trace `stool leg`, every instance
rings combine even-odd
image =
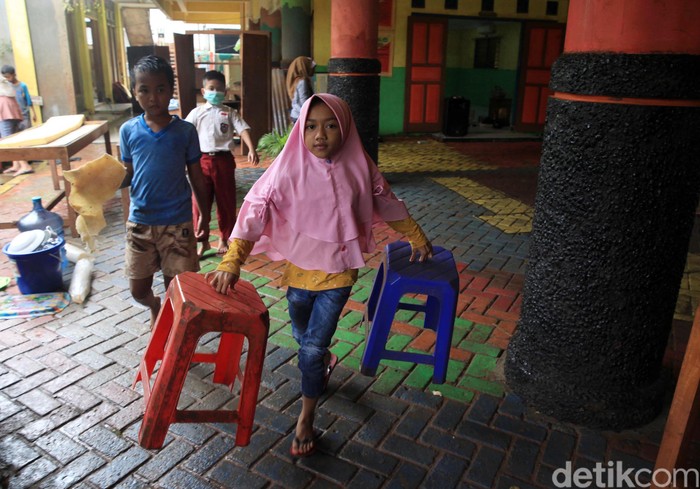
[[[433,382],[436,384],[441,384],[445,382],[450,355],[455,316],[456,301],[456,297],[451,295],[444,298],[440,312],[439,323],[437,327],[437,332],[436,343],[434,353],[434,369]]]
[[[383,287],[385,277],[384,276],[384,265],[385,264],[381,263],[377,271],[373,285],[371,293],[367,302],[366,311],[366,320],[370,322],[373,321],[376,309],[377,303],[379,299],[380,293]]]
[[[433,296],[428,296],[426,302],[425,311],[424,328],[430,329],[437,332],[437,327],[439,323],[441,307],[439,299]]]
[[[135,379],[132,385],[133,389],[140,380],[146,383],[150,382],[150,377],[154,369],[157,362],[163,358],[166,343],[169,336],[172,325],[179,320],[174,312],[171,300],[167,295],[158,315],[148,344]],[[145,386],[143,391],[146,392]],[[146,377],[143,377],[144,372]]]
[[[240,359],[243,345],[244,337],[243,335],[231,333],[222,333],[220,339],[219,345],[215,359],[215,366],[213,382],[228,385],[232,388],[239,370]]]
[[[148,400],[142,424],[139,433],[139,443],[143,448],[152,449],[162,447],[165,438],[170,424],[174,418],[179,398],[192,358],[196,349],[199,336],[188,331],[189,317],[183,317],[182,321],[175,325],[168,342],[160,369],[155,378],[152,394]],[[193,330],[199,329],[193,326]]]
[[[236,446],[248,446],[251,437],[259,389],[261,381],[264,362],[267,338],[266,334],[258,336],[248,336],[248,351],[243,382],[241,388],[240,399],[238,409],[239,419],[236,434]]]
[[[393,320],[400,297],[394,297],[393,293],[384,287],[378,301],[376,310],[366,342],[361,364],[361,374],[369,376],[375,376],[378,365],[382,357]],[[367,323],[367,327],[370,327],[370,323]]]

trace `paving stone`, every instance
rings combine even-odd
[[[474,440],[478,444],[485,444],[494,448],[504,450],[509,446],[511,439],[509,435],[490,429],[479,424],[468,421],[464,421],[458,425],[456,432],[457,434],[470,440]]]
[[[191,453],[194,451],[194,446],[180,440],[176,443],[170,443],[162,449],[155,453],[152,458],[138,469],[136,473],[140,476],[149,481],[156,481],[167,472],[180,463]]]
[[[563,467],[567,461],[571,459],[576,441],[574,437],[557,430],[553,430],[549,433],[545,450],[542,457],[541,462],[556,467]]]
[[[169,425],[169,432],[175,435],[183,437],[193,444],[197,445],[201,445],[217,433],[210,425],[195,423],[175,423]]]
[[[194,475],[178,468],[175,468],[158,481],[157,487],[167,489],[208,489],[216,487],[202,478]]]
[[[71,385],[57,393],[56,397],[69,404],[74,406],[83,411],[86,411],[100,404],[103,400],[77,385]]]
[[[40,457],[40,454],[18,437],[10,435],[12,436],[6,436],[0,439],[0,454],[2,454],[4,462],[13,465],[16,469],[21,469],[33,461]]]
[[[63,426],[61,430],[70,437],[76,437],[86,430],[107,418],[119,410],[117,407],[111,404],[104,402]]]
[[[323,451],[329,453],[337,453],[353,435],[355,433],[360,429],[362,425],[353,421],[352,421],[343,418],[335,420],[331,426],[326,429],[319,441],[319,446],[322,447]]]
[[[396,428],[396,434],[410,438],[418,438],[421,433],[433,415],[434,411],[418,407],[416,407],[411,409],[405,414]]]
[[[371,446],[351,441],[341,450],[340,457],[356,465],[364,467],[385,477],[392,473],[398,462],[397,458],[387,453],[378,451]]]
[[[49,370],[42,370],[37,373],[28,377],[25,377],[22,381],[15,383],[7,388],[3,389],[3,393],[14,398],[21,396],[26,393],[32,394],[35,390],[51,379],[55,377],[55,374]]]
[[[423,480],[426,473],[425,469],[409,462],[404,461],[389,480],[388,479],[384,487],[394,489],[409,489],[422,487]]]
[[[61,403],[54,399],[54,398],[38,389],[36,389],[20,395],[16,400],[21,403],[39,415],[45,415],[49,413],[60,406]]]
[[[378,445],[392,429],[397,420],[395,417],[382,412],[377,412],[367,421],[361,425],[361,427],[354,437],[355,440],[369,445]]]
[[[390,434],[384,441],[382,445],[383,449],[402,458],[413,461],[419,464],[427,466],[431,465],[437,456],[437,452],[434,448],[422,445],[417,443],[411,439],[392,434]]]
[[[91,428],[82,433],[79,437],[80,441],[109,458],[114,458],[131,447],[131,443],[126,440],[119,434],[104,426],[99,425]]]
[[[506,472],[514,477],[527,480],[531,474],[535,473],[535,469],[541,445],[533,441],[522,439],[516,439],[508,457],[505,467]]]
[[[11,480],[11,487],[16,488],[25,487],[29,488],[34,487],[42,487],[38,482],[56,469],[56,465],[50,461],[45,459],[37,459],[22,470]]]
[[[495,479],[500,466],[504,457],[504,453],[489,447],[481,447],[472,460],[465,476],[467,480],[475,483],[480,486],[487,488],[491,488]]]
[[[468,405],[450,400],[446,400],[437,413],[431,420],[432,424],[436,427],[445,430],[453,430],[461,420],[468,407]]]
[[[280,441],[282,437],[279,433],[262,428],[254,431],[249,445],[244,447],[235,447],[228,453],[226,458],[242,466],[250,466],[268,453],[272,447]]]
[[[249,471],[246,467],[242,467],[226,460],[219,464],[207,475],[225,487],[252,489],[262,489],[266,487],[269,481]]]
[[[65,465],[88,450],[84,446],[78,443],[59,431],[54,431],[39,438],[35,441],[36,445],[47,453],[61,464]]]
[[[458,487],[462,476],[469,464],[465,460],[449,455],[443,455],[437,462],[431,471],[421,485],[422,488],[429,489],[431,488],[438,489],[454,487]]]
[[[301,489],[306,488],[313,478],[308,472],[296,466],[286,462],[276,457],[268,456],[262,459],[256,466],[256,472],[265,477],[281,485],[286,488],[293,489],[297,488]]]
[[[515,434],[519,436],[525,437],[534,441],[542,442],[547,435],[546,429],[540,426],[527,422],[525,422],[509,416],[498,415],[493,422],[493,426],[497,429]]]
[[[150,456],[149,452],[139,447],[132,447],[132,448],[113,459],[106,465],[88,478],[89,482],[99,487],[109,487],[114,485],[122,479],[130,472],[148,460]]]
[[[347,489],[377,489],[381,487],[385,479],[380,475],[365,469],[360,469],[347,486]]]
[[[55,377],[50,381],[43,385],[44,390],[51,393],[55,393],[76,382],[84,378],[92,373],[92,370],[84,366],[80,365],[59,376]]]
[[[358,469],[354,464],[350,463],[324,451],[317,451],[313,457],[303,458],[299,460],[298,466],[319,474],[335,483],[340,487],[345,487],[352,478]],[[320,484],[314,484],[320,487]]]
[[[82,455],[61,469],[56,473],[47,478],[46,487],[60,489],[76,487],[77,483],[89,474],[105,464],[105,460],[92,453],[89,452]]]
[[[186,459],[182,467],[196,473],[204,473],[226,455],[235,445],[233,438],[227,436],[219,435],[207,441],[203,446],[199,448],[190,456]]]
[[[474,443],[461,437],[455,436],[453,431],[444,431],[431,428],[427,428],[420,438],[420,441],[426,445],[449,453],[450,452],[466,460],[470,460],[476,448]]]
[[[12,416],[23,409],[19,404],[12,401],[8,399],[4,396],[0,394],[0,422]]]

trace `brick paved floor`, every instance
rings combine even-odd
[[[162,450],[143,450],[136,441],[144,407],[140,386],[131,390],[135,370],[148,340],[148,312],[132,301],[123,274],[123,215],[117,197],[106,204],[107,227],[100,236],[90,297],[83,305],[73,304],[54,316],[0,320],[0,457],[15,468],[10,487],[147,488],[303,488],[307,487],[390,488],[553,488],[552,474],[570,461],[578,468],[619,461],[630,469],[653,468],[666,414],[646,426],[617,433],[592,430],[551,420],[527,408],[506,386],[500,371],[504,353],[519,316],[539,149],[538,143],[440,143],[430,140],[390,140],[380,145],[380,168],[434,242],[453,251],[458,262],[461,289],[447,382],[442,385],[431,384],[431,368],[399,362],[383,362],[375,378],[358,374],[365,334],[360,319],[381,254],[371,255],[355,286],[331,349],[342,359],[320,403],[316,425],[322,432],[316,456],[294,462],[288,453],[295,421],[300,409],[299,376],[283,290],[279,286],[281,266],[257,255],[245,265],[243,278],[253,283],[271,312],[271,330],[253,437],[248,447],[235,447],[235,424],[173,424]],[[699,291],[694,286],[700,260],[690,254],[666,362],[669,371],[677,373]],[[211,382],[212,368],[198,364],[190,370],[179,408],[211,409],[237,402],[237,394]],[[3,213],[27,213],[43,172],[39,162],[30,178],[9,180],[0,190]],[[433,347],[434,335],[421,329],[415,313],[400,313],[390,340],[393,348],[426,351]],[[263,170],[243,167],[237,170],[239,200]],[[375,228],[380,247],[400,237],[384,225]],[[102,152],[96,143],[80,154],[86,162]],[[219,259],[211,255],[201,262],[203,271],[214,269]],[[4,255],[0,259],[0,277],[13,274]],[[217,337],[204,337],[202,348],[215,349]],[[5,244],[17,231],[0,231],[0,241]],[[65,217],[65,201],[55,209]],[[157,277],[156,290],[163,294],[162,281]],[[15,282],[4,293],[17,294]],[[63,274],[67,285],[73,269]]]

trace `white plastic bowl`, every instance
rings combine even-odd
[[[37,250],[48,239],[48,233],[44,230],[29,230],[31,231],[22,232],[13,239],[7,249],[7,252],[13,254],[28,254]]]

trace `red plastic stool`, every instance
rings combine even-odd
[[[404,361],[434,365],[433,383],[440,384],[445,382],[448,364],[459,290],[459,277],[452,253],[438,246],[433,246],[433,257],[425,262],[410,262],[411,248],[409,243],[399,241],[386,245],[384,261],[379,267],[367,305],[364,319],[367,329],[367,338],[361,364],[361,374],[374,376],[381,359]],[[424,327],[436,331],[436,342],[433,355],[428,354],[388,350],[385,347],[397,309],[411,310],[425,313]],[[401,302],[401,297],[406,294],[422,294],[427,296],[426,303],[418,304]]]
[[[264,361],[269,327],[269,312],[251,283],[241,280],[225,295],[216,293],[201,274],[186,272],[175,277],[169,286],[133,386],[142,381],[146,408],[139,434],[140,446],[150,449],[162,447],[170,423],[216,422],[237,422],[236,446],[245,446],[249,444]],[[177,404],[191,362],[215,363],[213,382],[230,385],[231,389],[238,373],[244,335],[248,340],[248,350],[237,410],[177,410]],[[196,348],[200,337],[209,332],[222,332],[217,353],[197,353]],[[163,360],[152,386],[150,379],[157,362]]]

